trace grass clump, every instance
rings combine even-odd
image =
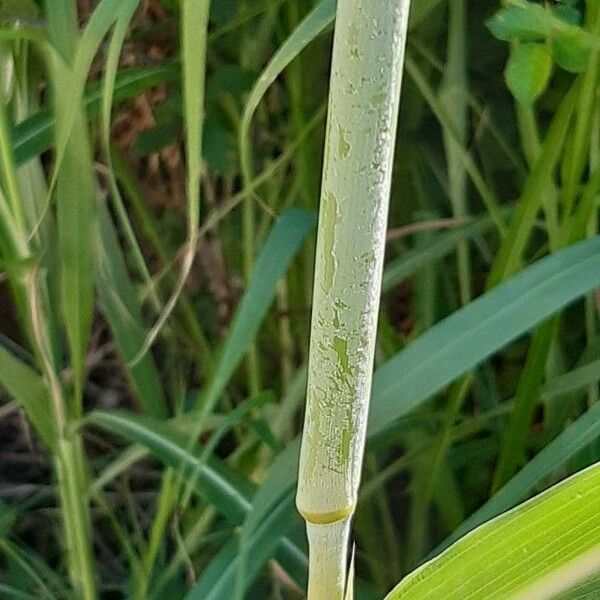
[[[5,598],[107,599],[355,598],[561,598],[597,594],[598,550],[597,486],[600,341],[596,290],[600,285],[598,202],[600,191],[600,8],[596,0],[427,1],[315,0],[280,1],[134,0],[0,1],[0,390],[0,597]]]

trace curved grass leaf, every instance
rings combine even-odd
[[[187,437],[165,422],[150,418],[118,412],[97,411],[87,416],[84,422],[121,436],[131,442],[145,447],[165,465],[179,470],[192,481],[197,492],[233,525],[240,525],[250,510],[253,485],[238,476],[219,461],[213,458],[206,460],[190,451]],[[282,562],[291,573],[306,573],[307,561],[305,552],[289,539],[269,535],[270,528],[257,528],[252,541],[264,537],[263,544],[274,544],[270,548],[277,549]],[[299,519],[293,510],[293,503],[286,507],[286,518],[290,524]],[[286,529],[286,522],[277,519],[278,528]],[[265,561],[273,554],[269,551],[265,551]],[[235,571],[231,571],[232,582],[235,582]]]
[[[202,171],[202,145],[204,122],[206,74],[206,59],[210,4],[210,0],[182,0],[180,17],[182,98],[185,138],[186,176],[186,200],[187,236],[178,276],[171,295],[132,362],[135,363],[147,353],[171,314],[182,292],[193,265],[199,240],[200,203]]]
[[[139,309],[139,303],[135,288],[130,280],[114,228],[106,209],[102,207],[99,211],[99,230],[97,238],[95,256],[95,273],[97,290],[102,306],[113,336],[124,361],[128,366],[127,370],[145,414],[157,417],[166,417],[167,413],[166,403],[152,355],[147,354],[133,366],[129,363],[145,339],[145,331]]]
[[[54,123],[53,110],[42,110],[14,126],[12,132],[13,146],[16,163],[21,164],[47,150],[52,144],[54,129]],[[136,96],[155,86],[172,81],[178,78],[178,72],[177,65],[170,63],[141,68],[128,68],[120,71],[116,79],[113,98],[113,102],[120,102]],[[93,83],[88,86],[84,94],[83,103],[89,118],[97,117],[101,107],[102,87],[100,83]]]
[[[247,282],[252,276],[255,250],[254,246],[255,228],[254,199],[251,194],[251,183],[254,178],[254,171],[252,155],[251,123],[254,113],[266,91],[284,69],[335,17],[336,0],[321,0],[294,30],[277,51],[261,75],[251,91],[240,121],[238,136],[239,153],[244,195],[243,214],[243,250],[244,272]],[[255,391],[260,385],[257,350],[253,341],[248,350],[248,363],[251,390]]]
[[[488,232],[494,228],[495,224],[492,218],[486,215],[471,222],[452,230],[433,237],[430,243],[423,247],[417,247],[406,252],[397,258],[388,262],[384,270],[382,286],[385,293],[431,262],[441,259],[451,253],[461,242],[465,242]]]
[[[279,48],[266,67],[251,91],[245,106],[240,128],[241,148],[249,144],[249,131],[252,117],[262,98],[270,86],[285,69],[302,51],[315,38],[335,19],[337,0],[320,0]],[[428,0],[417,4],[411,12],[409,24],[409,29],[419,25],[426,16],[439,4],[442,0]]]
[[[96,411],[85,418],[85,423],[99,427],[121,436],[130,441],[146,447],[157,458],[165,464],[181,471],[186,477],[193,478],[196,483],[196,488],[207,501],[214,505],[217,510],[233,523],[240,523],[250,506],[248,499],[249,487],[241,491],[239,481],[235,482],[234,473],[227,473],[222,467],[211,461],[204,461],[188,449],[187,438],[166,422],[148,417],[113,411],[113,412]]]
[[[595,237],[572,246],[534,264],[518,275],[472,302],[434,326],[406,349],[384,364],[377,370],[374,380],[372,409],[370,415],[369,434],[372,439],[384,433],[395,420],[403,416],[455,379],[479,364],[492,354],[531,329],[551,315],[600,285],[600,237]]]
[[[335,19],[337,0],[321,0],[304,18],[280,47],[271,59],[251,91],[245,106],[240,128],[242,140],[248,136],[251,119],[262,98],[270,86],[291,62],[301,53],[303,49],[325,29]],[[411,12],[409,27],[416,27],[442,0],[428,0],[417,4]]]
[[[458,539],[476,527],[514,506],[521,501],[546,478],[550,476],[570,459],[600,436],[600,404],[596,403],[587,411],[569,426],[531,460],[515,475],[491,498],[480,508],[460,525],[432,554],[437,554]]]
[[[243,358],[247,348],[263,320],[275,296],[277,283],[287,270],[289,264],[310,231],[314,228],[315,220],[314,214],[296,209],[287,209],[275,223],[266,241],[254,266],[252,277],[238,307],[228,336],[218,358],[213,377],[206,390],[200,397],[197,403],[204,413],[208,413],[214,406],[225,389],[231,377]]]
[[[151,292],[151,296],[157,310],[160,310],[160,302],[155,292],[153,282],[126,211],[117,181],[113,162],[110,139],[113,100],[120,56],[130,22],[137,8],[139,0],[124,0],[113,29],[106,60],[102,98],[101,121],[101,134],[102,148],[106,158],[110,191],[114,209],[121,229],[126,237],[138,271],[142,274],[145,284]]]
[[[262,98],[270,86],[287,66],[299,55],[301,51],[334,20],[337,0],[321,0],[301,22],[283,44],[279,48],[266,67],[252,89],[245,106],[240,127],[240,148],[249,151],[250,145],[249,135],[252,117]]]
[[[42,439],[49,448],[53,448],[56,435],[54,424],[51,417],[51,412],[46,384],[40,375],[0,344],[0,385],[22,406],[31,422]]]
[[[299,210],[293,209],[285,211],[275,224],[260,254],[254,269],[252,279],[241,301],[228,337],[220,355],[212,382],[201,405],[204,414],[213,406],[224,390],[231,376],[243,358],[245,349],[260,325],[276,293],[276,285],[307,235],[314,227],[315,215]],[[221,512],[226,510],[226,515],[236,523],[240,523],[249,509],[251,504],[247,498],[236,496],[235,489],[231,489],[226,481],[215,480],[210,470],[210,462],[206,464],[191,453],[189,443],[183,435],[164,423],[137,417],[105,413],[95,413],[88,418],[90,423],[106,428],[146,447],[164,463],[174,468],[180,468],[195,488],[208,494],[207,498]],[[283,548],[296,562],[296,571],[305,572],[305,554],[291,543],[283,541]],[[280,535],[271,540],[273,549],[278,546]],[[290,510],[291,518],[297,518],[294,512]],[[261,533],[253,531],[253,538]],[[233,582],[236,571],[232,571]],[[191,439],[198,437],[192,434]]]
[[[237,540],[233,540],[226,545],[203,573],[190,593],[186,596],[186,600],[228,600],[235,597],[242,598],[249,585],[253,582],[269,558],[273,555],[281,537],[292,526],[294,519],[294,495],[290,493],[278,503],[274,509],[255,531],[250,541],[251,545],[251,556],[245,560],[243,578],[237,577],[241,556],[239,552]],[[301,560],[305,561],[306,569],[309,563],[303,553]],[[236,590],[236,580],[239,586]]]
[[[600,481],[600,465],[596,465],[574,476],[506,514],[478,528],[435,559],[413,572],[388,595],[387,600],[425,600],[443,597],[449,600],[488,600],[510,598],[527,590],[533,585],[600,545],[600,496],[597,492]]]

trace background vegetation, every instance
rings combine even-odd
[[[113,0],[72,2],[0,0],[0,254],[2,267],[0,361],[0,598],[303,598],[308,567],[304,529],[293,505],[306,383],[314,251],[335,2],[331,0]],[[469,530],[598,460],[600,351],[597,289],[600,285],[600,240],[596,237],[600,180],[600,115],[598,99],[600,12],[598,1],[419,0],[412,5],[395,163],[367,451],[355,522],[357,598],[381,598],[404,576]],[[574,557],[600,544],[592,499],[598,473],[592,469],[559,490],[551,503],[586,527],[572,531]],[[465,574],[451,562],[443,576],[459,598],[492,597],[475,578],[461,593]],[[521,545],[502,546],[508,530],[528,543],[527,526],[509,519],[494,542],[505,557]],[[518,588],[507,563],[497,566],[514,586],[495,592],[501,598]],[[400,597],[427,598],[417,579]]]

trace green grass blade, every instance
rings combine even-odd
[[[181,59],[183,98],[183,112],[186,136],[185,141],[187,174],[186,183],[187,205],[187,240],[179,277],[172,294],[133,361],[137,361],[148,351],[176,305],[192,267],[196,253],[199,237],[200,202],[202,167],[202,145],[205,103],[206,57],[210,0],[182,0],[180,21],[181,35]]]
[[[148,417],[119,412],[95,411],[85,418],[85,424],[96,426],[121,436],[133,443],[139,444],[149,449],[157,458],[170,467],[179,468],[188,476],[193,476],[196,481],[196,489],[222,514],[234,523],[239,523],[250,506],[247,496],[249,489],[241,490],[237,487],[233,478],[209,461],[204,461],[188,449],[187,438],[169,423]]]
[[[427,507],[434,496],[438,483],[442,476],[447,456],[452,444],[452,428],[470,390],[473,382],[473,374],[468,374],[453,385],[448,400],[445,421],[433,441],[433,447],[424,465],[427,476],[424,486],[423,497],[418,500]]]
[[[190,243],[197,233],[200,205],[201,155],[202,141],[204,101],[206,46],[208,19],[210,4],[210,0],[183,0],[181,8],[181,31],[182,45],[181,54],[183,89],[183,107],[186,130],[186,142],[188,211]]]
[[[214,506],[217,511],[235,525],[241,524],[251,508],[250,498],[253,490],[251,484],[237,476],[223,464],[213,459],[205,460],[190,451],[187,437],[176,430],[172,425],[158,420],[119,412],[96,411],[85,418],[85,423],[106,430],[123,437],[129,441],[143,446],[168,467],[182,470],[193,482],[198,493]],[[299,570],[297,561],[303,562],[307,560],[303,551],[298,549],[295,543],[287,539],[282,539],[278,549],[292,560],[291,569]],[[293,505],[289,505],[290,513],[294,516]]]
[[[91,240],[94,233],[96,192],[93,170],[92,155],[86,121],[78,99],[79,90],[70,68],[57,58],[52,63],[52,83],[56,122],[54,137],[56,152],[56,161],[53,178],[48,193],[52,195],[56,183],[57,228],[60,266],[61,305],[74,374],[75,397],[69,412],[73,415],[80,414],[83,385],[85,356],[91,329],[93,302],[93,261]],[[76,9],[73,2],[56,3],[46,0],[46,13],[51,40],[67,60],[73,60],[77,47],[77,33]]]
[[[243,206],[243,255],[244,273],[247,284],[251,281],[254,265],[255,244],[256,240],[254,206],[255,199],[250,189],[254,176],[252,149],[251,123],[254,114],[262,98],[270,86],[281,73],[300,53],[335,17],[336,0],[321,0],[302,21],[280,47],[261,74],[250,93],[240,122],[238,143],[240,156],[240,165],[245,195]],[[256,346],[252,342],[248,349],[248,370],[251,390],[255,393],[260,385],[260,370]]]
[[[241,362],[247,349],[264,319],[277,291],[277,283],[286,272],[291,261],[314,226],[315,218],[312,213],[296,209],[288,209],[282,214],[273,227],[262,249],[253,271],[251,279],[240,302],[232,323],[230,331],[219,355],[212,378],[195,403],[200,412],[190,438],[191,445],[197,440],[208,416],[224,392],[231,377]],[[188,485],[188,490],[195,486],[193,482]]]
[[[54,121],[53,112],[49,110],[41,110],[14,126],[12,132],[13,148],[16,161],[19,165],[49,149],[52,144],[54,132]],[[137,96],[155,86],[170,82],[177,79],[179,74],[176,64],[167,63],[149,67],[139,68],[135,67],[120,70],[116,78],[113,99],[114,104]],[[102,87],[101,83],[92,83],[87,87],[83,98],[83,102],[88,118],[93,118],[100,114],[101,107]]]
[[[119,153],[118,149],[113,147],[112,152],[113,166],[118,183],[122,188],[130,209],[139,228],[141,235],[149,245],[152,253],[157,257],[163,267],[169,263],[170,255],[161,236],[159,223],[148,204],[135,176],[123,156]],[[213,368],[213,351],[207,339],[195,309],[185,289],[180,296],[179,301],[177,319],[175,332],[178,336],[182,335],[189,348],[196,358],[200,371],[207,380],[210,376]],[[166,287],[174,284],[175,274],[169,272],[165,278]]]
[[[552,398],[580,390],[591,384],[597,383],[600,379],[600,360],[594,360],[562,375],[550,378],[546,381],[542,390],[543,397],[548,398]]]
[[[588,157],[590,149],[590,130],[593,126],[594,114],[596,110],[596,102],[594,96],[594,92],[597,88],[600,72],[600,53],[597,48],[589,57],[587,67],[581,77],[581,90],[577,102],[572,134],[567,141],[565,154],[562,167],[562,195],[566,214],[570,213],[578,193],[581,177],[588,163]],[[600,34],[600,13],[596,12],[595,17],[591,17],[593,24],[591,28],[594,35]]]
[[[299,448],[299,439],[297,438],[278,455],[277,459],[253,497],[251,507],[245,518],[240,538],[240,554],[238,580],[242,581],[245,577],[245,570],[248,558],[253,552],[253,540],[256,536],[261,523],[265,522],[273,507],[285,501],[286,496],[289,492],[289,487],[285,485],[289,478],[290,468],[295,470]]]
[[[186,600],[229,600],[235,597],[240,599],[263,568],[268,559],[272,557],[282,537],[294,522],[294,499],[293,494],[288,494],[258,527],[249,541],[251,548],[251,555],[244,565],[244,578],[237,578],[240,556],[237,545],[237,540],[233,540],[226,545],[203,573],[194,587],[186,597]],[[239,595],[235,596],[236,590]]]
[[[43,598],[51,600],[56,600],[57,596],[52,591],[46,582],[38,571],[35,563],[31,560],[26,551],[11,543],[5,540],[0,540],[0,553],[4,554],[8,559],[16,563],[25,576],[31,583],[31,587]]]
[[[134,9],[131,5],[131,0],[123,4],[122,0],[102,0],[95,9],[86,25],[79,42],[73,32],[66,34],[74,39],[69,41],[69,45],[62,48],[66,59],[66,64],[58,60],[53,60],[53,76],[60,86],[58,93],[62,94],[60,108],[56,111],[57,121],[62,126],[56,128],[55,135],[56,156],[55,161],[55,170],[50,187],[50,193],[53,189],[55,178],[60,171],[63,159],[70,141],[73,128],[77,119],[81,119],[81,102],[83,97],[85,86],[94,58],[98,51],[103,40],[115,22],[121,17]],[[62,23],[54,16],[49,16],[49,23],[60,29],[69,22]],[[71,45],[75,51],[74,58],[66,53],[71,51]],[[55,44],[59,45],[66,40],[59,41],[54,37]],[[110,55],[108,61],[108,69],[111,70]],[[123,18],[117,28],[117,32],[122,26]],[[140,0],[133,0],[136,5]]]
[[[487,184],[484,177],[469,152],[461,143],[461,136],[455,127],[454,120],[449,114],[445,106],[438,98],[421,71],[418,65],[408,54],[405,63],[406,71],[413,81],[421,94],[440,123],[443,127],[446,137],[453,141],[454,158],[467,173],[480,196],[483,203],[494,221],[499,233],[503,236],[506,232],[506,226],[504,222],[498,201],[493,191]]]
[[[521,506],[474,531],[438,557],[411,574],[388,595],[388,600],[437,599],[441,594],[449,600],[486,600],[511,598],[600,545],[600,496],[597,492],[600,481],[600,466],[596,465],[565,481]]]
[[[105,316],[145,414],[156,417],[166,417],[167,413],[166,401],[161,386],[159,377],[152,357],[149,353],[132,366],[128,366],[145,338],[145,329],[140,313],[137,292],[129,278],[126,266],[113,225],[106,209],[102,207],[99,211],[99,231],[96,239],[95,262],[96,285]]]
[[[137,8],[139,0],[126,0],[122,5],[117,17],[108,50],[106,62],[102,95],[101,122],[101,133],[102,147],[107,160],[109,184],[115,212],[118,218],[121,229],[126,237],[137,268],[150,292],[151,297],[157,310],[160,310],[160,302],[155,292],[153,282],[126,211],[117,182],[113,164],[110,139],[112,108],[117,72],[121,53],[130,22]]]
[[[411,11],[409,26],[410,29],[417,27],[444,1],[442,0],[422,0],[419,2],[415,3],[414,7]]]
[[[316,37],[334,20],[337,0],[321,0],[302,21],[279,48],[266,67],[253,87],[246,103],[240,124],[239,143],[242,164],[247,173],[248,182],[252,180],[251,165],[251,142],[250,129],[253,116],[263,96],[271,85],[284,70],[302,51],[312,40]]]
[[[0,98],[2,105],[0,108],[0,183],[14,221],[15,234],[21,233],[22,236],[25,231],[25,221],[16,166],[10,142],[8,120],[6,107],[4,105],[4,100]]]
[[[467,145],[468,123],[468,77],[466,59],[466,14],[467,8],[465,2],[451,2],[448,7],[449,17],[446,67],[439,93],[440,102],[446,106],[452,107],[449,115],[453,129],[453,133],[444,128],[443,133],[445,154],[447,167],[449,196],[454,216],[460,218],[468,214],[467,195],[467,174],[461,158],[461,149]],[[471,281],[471,268],[469,250],[466,242],[461,242],[457,248],[458,277],[461,303],[465,304],[472,298]],[[458,139],[453,136],[454,132]]]
[[[225,389],[231,377],[243,358],[247,348],[263,320],[275,296],[277,283],[285,273],[290,263],[308,234],[314,228],[315,218],[313,214],[297,209],[289,209],[276,221],[265,243],[254,267],[252,278],[239,304],[227,338],[218,359],[214,375],[207,388],[200,397],[197,404],[205,414],[213,408]]]
[[[91,329],[93,304],[93,258],[89,241],[92,237],[95,218],[95,191],[91,169],[92,159],[88,139],[80,134],[86,127],[85,122],[79,121],[72,141],[69,145],[57,182],[56,194],[57,202],[57,222],[61,271],[62,309],[74,372],[76,398],[81,398],[83,385],[85,356]],[[79,409],[76,407],[73,414],[77,414]]]
[[[0,97],[0,223],[2,235],[0,242],[6,260],[10,262],[11,260],[20,261],[30,257],[30,249],[26,239],[25,218],[16,165],[11,145],[7,109],[3,101]]]
[[[495,491],[508,480],[517,469],[519,465],[525,463],[525,452],[532,419],[539,396],[539,390],[544,379],[549,350],[557,330],[558,323],[556,319],[552,319],[544,324],[534,333],[525,365],[520,376],[515,397],[515,404],[502,438],[496,469],[493,477],[492,490]]]
[[[47,2],[47,14],[51,38],[66,60],[66,64],[55,58],[52,63],[52,77],[56,122],[54,137],[56,153],[54,171],[48,192],[50,198],[56,183],[56,195],[63,315],[73,364],[75,388],[75,402],[71,409],[74,414],[78,414],[83,385],[85,356],[91,328],[93,304],[93,257],[92,246],[89,242],[93,235],[96,218],[95,210],[96,192],[92,161],[92,154],[82,102],[85,83],[94,57],[102,41],[117,17],[122,3],[118,0],[103,0],[94,10],[80,40],[77,40],[76,9],[68,3],[59,6]]]
[[[70,597],[70,592],[67,587],[64,580],[50,565],[45,562],[44,558],[29,546],[19,545],[9,540],[2,540],[0,543],[2,551],[18,563],[32,583],[35,590],[39,593],[40,586],[44,589],[48,591],[48,595],[62,600]]]
[[[403,253],[398,257],[388,262],[384,270],[383,279],[383,291],[387,292],[406,279],[410,277],[430,263],[443,258],[455,250],[458,245],[483,235],[487,233],[494,228],[494,221],[490,216],[486,215],[481,217],[475,217],[473,221],[447,232],[441,233],[432,238],[431,242],[426,245],[417,247]]]
[[[557,164],[563,145],[577,98],[575,85],[564,98],[552,121],[544,140],[543,146],[538,158],[523,187],[520,199],[505,239],[500,248],[489,276],[488,283],[490,287],[497,284],[516,272],[521,266],[526,246],[533,228],[536,216],[541,206],[554,170]]]
[[[42,439],[49,448],[53,448],[55,444],[56,434],[55,426],[51,417],[51,411],[46,384],[36,372],[6,349],[0,345],[0,384],[23,408]]]

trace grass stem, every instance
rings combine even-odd
[[[349,0],[338,4],[332,62],[328,117],[318,233],[306,411],[297,496],[297,507],[307,523],[310,549],[309,600],[342,599],[346,583],[347,546],[361,472],[374,354],[390,188],[409,6],[409,1],[380,3]]]

